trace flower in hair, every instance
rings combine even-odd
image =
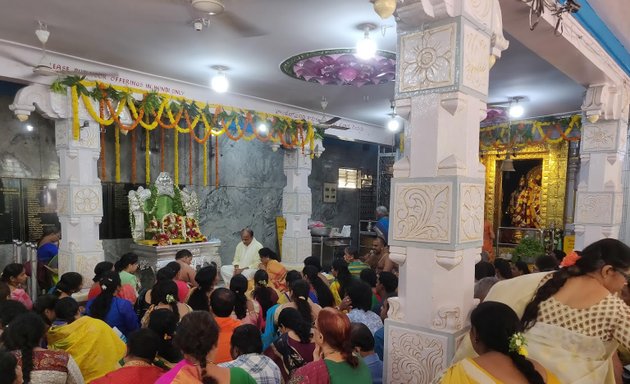
[[[524,336],[521,332],[517,332],[512,335],[509,340],[509,352],[514,352],[524,357],[528,357],[528,352],[526,348],[527,342]]]
[[[101,286],[101,290],[103,290],[103,291],[107,289],[108,288],[106,284],[102,284]]]
[[[572,252],[565,256],[560,264],[563,267],[569,267],[575,265],[575,264],[581,257],[576,251],[572,251]]]
[[[262,287],[266,287],[268,286],[268,282],[266,280],[262,280],[258,282],[258,285]]]
[[[298,299],[305,300],[307,299],[303,296],[298,296]]]
[[[167,304],[171,304],[175,302],[176,302],[176,301],[175,297],[171,294],[167,294],[166,297],[166,302]]]

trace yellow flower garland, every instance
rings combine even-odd
[[[120,170],[120,129],[117,125],[115,128],[115,180],[118,184],[119,183],[121,179]]]
[[[151,178],[150,159],[150,130],[145,131],[145,181],[148,186],[151,182]]]
[[[203,143],[203,185],[206,186],[208,185],[208,173],[207,175],[208,169],[208,158],[207,141]]]
[[[76,87],[71,87],[71,96],[73,119],[72,125],[73,139],[77,142],[80,138],[80,126],[79,111],[79,107],[78,92]]]
[[[174,133],[174,181],[176,185],[179,185],[179,160],[178,139],[178,131],[175,130]]]

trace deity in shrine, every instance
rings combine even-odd
[[[540,210],[541,206],[542,190],[541,183],[542,177],[541,173],[542,169],[540,165],[530,170],[526,175],[521,177],[517,189],[511,195],[507,211],[513,227],[528,228],[541,228],[543,223]]]

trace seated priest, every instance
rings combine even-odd
[[[229,285],[232,277],[237,274],[243,274],[249,280],[251,280],[258,269],[260,259],[258,251],[264,247],[254,237],[253,229],[245,228],[240,232],[242,241],[236,246],[234,259],[231,265],[225,265],[221,267],[221,275],[226,285]]]

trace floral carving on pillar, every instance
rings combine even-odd
[[[484,208],[484,186],[479,184],[462,183],[460,189],[460,205],[459,236],[460,241],[478,241],[482,240],[483,232]]]
[[[400,67],[401,79],[399,83],[399,92],[410,92],[448,86],[455,84],[455,45],[457,30],[456,24],[453,23],[401,36],[400,59]]]
[[[392,225],[394,240],[407,241],[435,242],[448,243],[451,238],[450,225],[451,217],[451,194],[452,184],[448,183],[398,183],[395,187],[395,196],[393,213],[394,217]]]
[[[583,128],[582,146],[584,151],[613,151],[616,149],[618,121],[613,121],[609,123],[585,124]]]
[[[402,383],[406,384],[417,383],[428,383],[442,371],[446,367],[447,339],[437,335],[391,326],[386,338],[388,340],[387,344],[389,348],[387,360],[388,383],[393,384]]]
[[[578,194],[576,205],[577,209],[576,216],[576,222],[591,224],[608,224],[612,222],[613,197],[613,193],[584,193],[586,192]]]
[[[489,83],[489,63],[488,53],[490,50],[490,42],[487,36],[468,25],[464,25],[464,39],[463,48],[464,52],[463,59],[462,81],[464,85],[483,94],[487,94]]]

